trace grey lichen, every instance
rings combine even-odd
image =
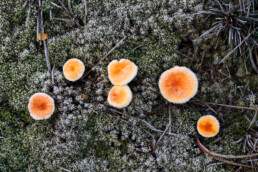
[[[22,8],[24,1],[13,1],[0,2],[0,104],[0,156],[5,153],[5,157],[0,157],[0,171],[55,171],[65,169],[72,171],[210,171],[234,171],[233,166],[209,165],[216,161],[206,155],[195,145],[196,122],[200,116],[215,112],[203,104],[199,104],[200,100],[205,102],[222,103],[227,100],[241,106],[255,106],[255,84],[251,72],[247,77],[243,67],[236,70],[234,64],[226,63],[222,66],[216,65],[231,49],[222,42],[212,39],[208,44],[204,39],[199,37],[203,31],[203,26],[207,27],[211,22],[207,22],[203,16],[195,14],[207,6],[200,0],[181,1],[177,0],[154,0],[150,1],[134,0],[125,1],[121,0],[105,1],[99,1],[87,0],[87,24],[78,30],[71,21],[62,23],[48,18],[50,10],[55,17],[67,18],[66,13],[50,4],[50,0],[46,0],[43,4],[45,29],[48,34],[47,46],[51,64],[55,66],[53,82],[50,75],[47,71],[43,48],[36,40],[36,28],[37,6],[33,6],[28,26],[25,26],[26,14],[28,7]],[[200,83],[199,92],[193,100],[183,105],[169,105],[160,95],[158,87],[158,80],[161,72],[176,65],[186,66],[196,72]],[[132,61],[140,68],[136,77],[129,85],[133,93],[133,101],[128,107],[118,112],[109,106],[107,100],[108,93],[112,86],[107,76],[107,65],[111,60],[125,58]],[[211,146],[212,150],[229,154],[240,153],[240,148],[231,149],[232,141],[240,138],[239,133],[244,134],[247,121],[244,116],[235,111],[225,111],[215,108],[222,123],[222,134],[218,136],[223,138],[221,142]],[[45,121],[34,121],[30,118],[27,107],[29,97],[36,92],[44,92],[52,96],[55,101],[56,111],[50,119]],[[77,58],[83,61],[86,67],[86,72],[91,71],[88,75],[76,82],[69,82],[63,77],[62,66],[69,58]],[[157,129],[164,130],[168,122],[169,106],[172,120],[171,132],[179,134],[175,136],[166,135],[153,150],[153,139],[157,141],[161,134],[150,129],[140,121],[145,120]],[[84,16],[84,6],[82,1],[72,1],[74,13],[81,23]],[[99,64],[99,60],[113,48],[119,41],[126,37],[123,43]],[[207,144],[215,139],[202,139]],[[228,136],[224,138],[224,130]],[[247,116],[253,115],[247,112]],[[18,145],[17,149],[13,148]]]

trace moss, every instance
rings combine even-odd
[[[213,151],[228,154],[240,154],[242,149],[232,143],[244,134],[248,123],[243,114],[251,118],[252,112],[213,106],[209,107],[199,102],[228,103],[243,106],[255,106],[256,75],[251,72],[245,73],[243,66],[239,69],[236,64],[245,62],[237,58],[222,65],[217,64],[230,50],[223,40],[212,39],[208,42],[199,37],[203,31],[203,27],[208,27],[211,22],[202,16],[195,16],[196,12],[206,7],[200,0],[182,1],[162,1],[158,0],[148,1],[129,0],[102,1],[87,0],[88,4],[87,24],[83,25],[84,7],[81,1],[72,1],[74,13],[83,26],[80,31],[71,21],[63,23],[49,19],[49,11],[54,17],[67,18],[66,14],[59,9],[51,5],[49,0],[44,1],[44,26],[49,38],[47,42],[49,55],[52,67],[55,63],[54,83],[52,83],[51,76],[47,71],[43,46],[36,43],[36,25],[37,7],[33,6],[29,24],[25,26],[26,17],[28,6],[22,8],[23,1],[14,2],[10,0],[1,3],[1,10],[5,9],[5,13],[0,13],[0,46],[2,50],[0,57],[0,119],[1,123],[0,134],[4,139],[0,138],[0,153],[9,153],[10,156],[0,159],[0,171],[24,171],[29,168],[33,171],[57,171],[63,168],[74,171],[134,171],[235,171],[234,167],[227,165],[207,166],[216,161],[202,153],[196,146],[194,136],[196,132],[196,121],[203,115],[212,114],[217,116],[221,123],[221,131],[217,137],[209,139],[200,139],[206,145],[222,136],[222,140],[208,147]],[[149,129],[141,120],[145,120],[158,129],[164,130],[168,122],[169,105],[160,94],[157,82],[161,73],[175,65],[186,66],[192,69],[197,75],[200,82],[199,91],[196,97],[186,104],[180,105],[171,105],[172,126],[171,131],[179,134],[178,138],[165,135],[153,152],[153,138],[158,141],[160,134]],[[111,60],[125,58],[132,60],[140,69],[136,77],[129,85],[133,93],[133,100],[130,106],[115,113],[106,101],[108,92],[112,86],[107,76],[107,65]],[[54,98],[56,105],[56,111],[48,121],[35,121],[30,118],[27,107],[29,97],[36,92],[45,92]],[[86,64],[86,71],[92,70],[86,77],[77,82],[69,82],[62,76],[62,65],[70,58],[79,58]],[[99,64],[97,63],[126,35],[124,42]]]
[[[26,145],[24,143],[23,131],[28,123],[32,120],[27,118],[26,113],[17,111],[11,108],[8,104],[5,103],[1,105],[0,110],[0,145],[1,143],[0,151],[1,155],[0,162],[0,170],[3,171],[10,171],[8,170],[16,171],[27,168],[28,166],[28,155],[29,147]]]

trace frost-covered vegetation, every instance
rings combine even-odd
[[[257,84],[258,79],[250,61],[243,58],[229,58],[222,63],[218,64],[232,49],[226,40],[214,37],[209,40],[200,37],[210,26],[215,20],[197,12],[207,9],[212,4],[198,0],[190,0],[186,1],[178,0],[120,0],[104,1],[87,0],[87,16],[85,21],[85,10],[84,1],[72,0],[72,11],[82,27],[78,27],[71,20],[63,22],[54,19],[50,20],[49,13],[54,18],[69,18],[63,11],[49,2],[59,4],[58,0],[49,0],[43,1],[44,14],[44,29],[48,36],[47,45],[51,66],[55,65],[54,75],[54,83],[47,68],[43,45],[38,43],[36,34],[38,10],[37,4],[29,0],[8,0],[0,2],[0,136],[0,171],[56,171],[60,170],[79,171],[236,171],[238,167],[225,164],[213,164],[217,161],[203,153],[195,143],[196,123],[201,115],[213,114],[218,118],[221,124],[221,132],[214,138],[200,140],[213,151],[224,154],[241,154],[252,153],[258,151],[247,145],[244,150],[240,142],[236,144],[232,143],[244,136],[256,111],[240,109],[242,107],[257,108]],[[196,97],[184,105],[175,105],[167,103],[160,94],[158,87],[158,80],[161,73],[175,65],[188,67],[196,73],[199,80],[199,89]],[[130,59],[139,67],[138,75],[129,85],[133,93],[133,99],[131,104],[122,110],[116,110],[108,105],[107,100],[108,92],[112,86],[107,76],[107,66],[110,61],[123,58]],[[50,119],[43,121],[35,121],[30,117],[27,107],[29,97],[36,92],[45,92],[54,98],[56,106],[56,111]],[[69,58],[77,58],[83,61],[86,67],[86,72],[92,70],[87,76],[76,82],[68,82],[62,74],[62,66]],[[176,136],[166,134],[155,147],[153,142],[158,140],[162,133],[149,128],[145,121],[160,131],[164,131],[169,121],[169,106],[172,118],[171,132],[176,133]],[[99,64],[100,59],[106,54],[123,38],[126,38],[114,51]],[[236,105],[239,109],[208,104],[210,103]],[[253,131],[257,131],[257,121],[252,126]],[[31,5],[31,10],[27,26],[26,19]],[[63,1],[66,6],[68,1]]]

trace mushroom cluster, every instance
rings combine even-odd
[[[28,107],[29,112],[32,118],[36,120],[41,120],[50,118],[54,111],[55,107],[54,101],[52,97],[51,97],[45,93],[35,93],[30,97]],[[85,70],[85,68],[84,64],[81,60],[74,58],[73,59],[69,59],[63,66],[63,73],[65,78],[70,81],[75,81],[79,80],[82,76]],[[43,39],[43,34],[39,34],[39,40]],[[45,40],[47,37],[47,35],[44,35]]]
[[[160,91],[163,97],[170,102],[177,104],[182,104],[187,102],[196,95],[198,88],[198,80],[195,74],[189,68],[185,67],[182,67],[176,66],[172,68],[167,70],[161,74],[159,81],[159,85]],[[197,129],[198,133],[204,137],[212,137],[217,135],[220,127],[219,122],[214,116],[210,115],[207,115],[200,118],[197,123]]]
[[[182,104],[187,102],[196,95],[198,88],[198,80],[194,72],[186,67],[182,67],[176,66],[167,70],[161,74],[158,85],[162,96],[170,102],[177,104]],[[137,74],[138,68],[134,63],[129,60],[125,59],[121,59],[120,61],[116,60],[111,61],[107,67],[108,71],[108,77],[112,84],[114,85],[109,92],[108,97],[108,103],[112,106],[118,108],[122,108],[127,107],[130,103],[132,99],[132,93],[130,88],[127,84],[133,80]],[[30,97],[28,107],[31,117],[36,120],[41,120],[50,118],[55,109],[54,99],[48,95],[44,93],[35,93]],[[219,122],[213,115],[207,115],[200,118],[197,123],[197,132],[204,137],[212,137],[218,134],[220,126]],[[75,81],[79,80],[82,76],[85,70],[84,64],[81,60],[73,58],[67,61],[63,66],[63,73],[65,78],[70,81]]]
[[[108,103],[112,106],[118,108],[123,108],[129,105],[132,99],[132,93],[130,88],[127,84],[132,81],[137,74],[138,68],[134,63],[129,60],[125,59],[121,59],[120,61],[114,60],[109,63],[108,68],[108,77],[112,84],[114,85],[110,91],[108,95]]]

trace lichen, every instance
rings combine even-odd
[[[0,3],[0,18],[0,171],[57,171],[63,168],[73,171],[235,171],[234,166],[213,164],[216,161],[202,152],[195,143],[196,127],[197,120],[203,115],[211,114],[216,115],[221,123],[221,130],[216,138],[200,140],[207,145],[218,138],[222,139],[209,147],[212,151],[225,154],[241,154],[243,149],[232,143],[244,135],[249,123],[245,115],[251,119],[253,112],[233,109],[229,110],[219,106],[208,105],[200,102],[221,103],[228,103],[240,106],[255,106],[255,93],[257,76],[250,70],[243,65],[239,69],[237,63],[244,63],[244,60],[238,58],[220,65],[218,63],[230,50],[223,40],[212,39],[207,41],[199,36],[211,25],[211,19],[206,20],[204,16],[195,14],[209,5],[199,0],[182,1],[178,0],[154,0],[150,1],[134,0],[125,1],[121,0],[101,1],[87,0],[87,24],[83,24],[84,12],[84,6],[81,1],[71,0],[73,12],[83,26],[79,29],[71,22],[61,22],[48,18],[51,10],[53,17],[69,18],[62,10],[51,5],[49,0],[43,1],[44,13],[44,28],[48,34],[47,47],[52,68],[55,64],[53,83],[51,75],[47,70],[43,45],[36,42],[36,36],[37,6],[32,6],[29,23],[25,27],[28,5],[23,8],[24,0],[18,1],[8,0]],[[158,80],[161,73],[175,65],[188,67],[196,73],[199,81],[199,89],[195,98],[186,104],[180,105],[172,105],[165,101],[158,90]],[[111,60],[125,58],[134,62],[139,68],[137,76],[129,85],[133,93],[133,100],[128,107],[118,111],[109,106],[107,100],[108,93],[112,86],[107,76],[107,65]],[[27,107],[29,97],[36,92],[43,92],[52,96],[55,100],[56,110],[52,117],[45,121],[34,121],[29,115]],[[63,77],[62,66],[69,58],[78,58],[84,62],[88,75],[76,82],[69,82]],[[164,130],[168,123],[169,106],[172,120],[171,131],[179,136],[165,135],[153,150],[153,139],[158,140],[162,134],[149,129],[141,120],[145,120],[157,129]],[[126,39],[115,50],[99,63],[98,63],[122,38]]]

